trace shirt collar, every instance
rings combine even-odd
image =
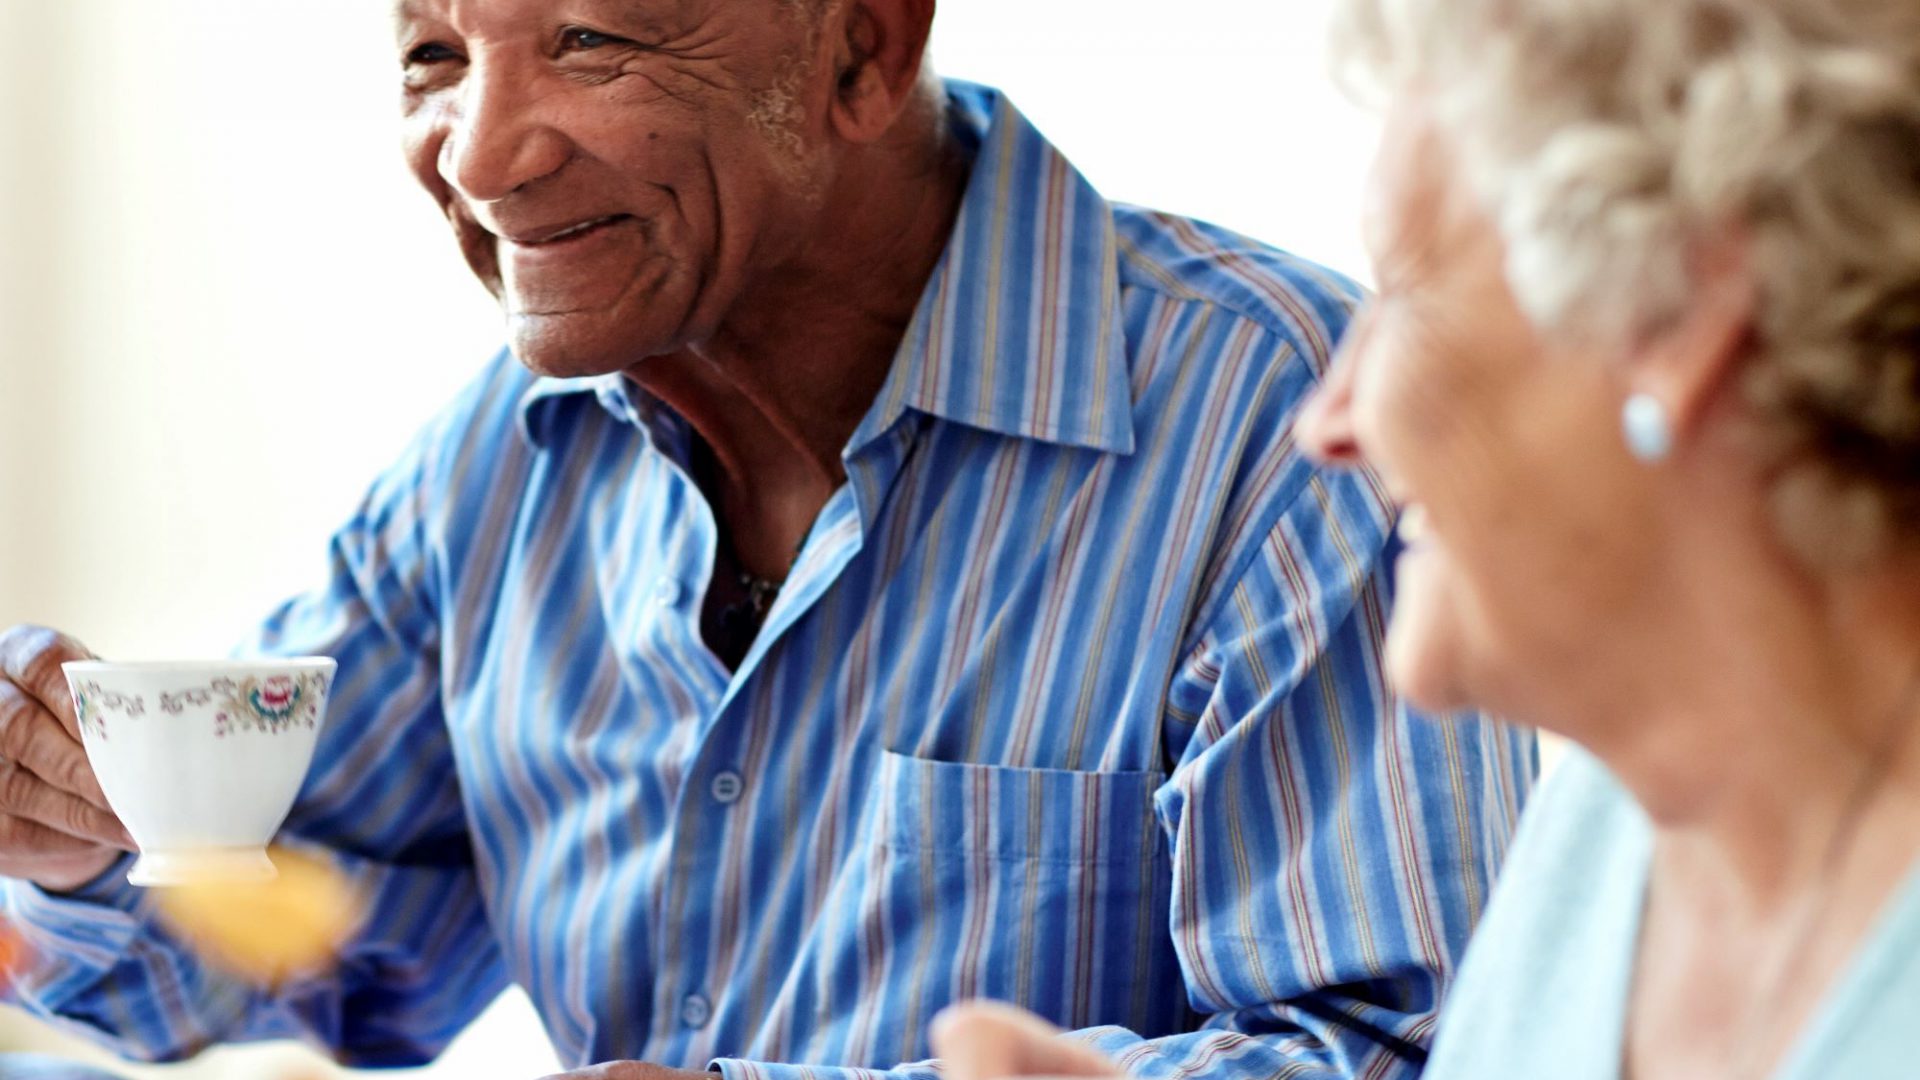
[[[620,421],[638,426],[642,424],[641,410],[646,396],[620,372],[596,376],[569,378],[539,377],[522,396],[519,405],[519,422],[521,433],[531,447],[541,450],[546,446],[554,411],[561,402],[588,396],[594,397],[605,411]]]
[[[977,149],[972,174],[949,242],[904,336],[891,376],[849,450],[853,452],[888,429],[904,408],[1007,435],[1126,454],[1134,449],[1133,408],[1120,300],[1116,236],[1110,207],[1092,186],[1002,93],[986,87],[951,80],[947,85],[955,133]]]
[[[904,335],[888,380],[845,451],[850,457],[891,429],[907,409],[1000,434],[1124,454],[1134,451],[1133,408],[1120,299],[1116,238],[1110,206],[1078,171],[1001,93],[988,87],[948,80],[951,122],[957,137],[974,151],[974,165],[947,249],[937,266]],[[522,400],[522,430],[535,445],[543,443],[548,401],[591,393],[611,414],[629,423],[645,422],[649,397],[618,374],[580,379],[539,379]]]

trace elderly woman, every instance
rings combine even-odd
[[[1537,799],[1443,1011],[1427,1075],[1433,1079],[1920,1076],[1908,1034],[1920,1010],[1920,465],[1920,5],[1910,0],[1354,0],[1355,57],[1393,99],[1368,224],[1380,293],[1349,337],[1341,366],[1300,421],[1299,436],[1325,458],[1372,464],[1405,508],[1401,598],[1389,639],[1390,672],[1406,695],[1436,710],[1476,705],[1562,733],[1579,746]],[[937,1035],[962,1080],[1021,1073],[1090,1074],[1124,1068],[1052,1039],[1023,1015],[982,1008],[948,1014]]]

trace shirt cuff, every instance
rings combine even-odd
[[[883,1070],[848,1067],[796,1065],[758,1062],[720,1057],[709,1064],[709,1070],[720,1072],[726,1080],[941,1080],[944,1072],[939,1061],[926,1061]]]
[[[27,1003],[45,1010],[56,1010],[69,997],[121,963],[141,933],[144,921],[137,912],[142,893],[125,880],[132,856],[120,860],[98,878],[74,892],[54,894],[26,881],[0,879],[0,914],[25,950],[20,971],[14,972],[9,985],[0,985],[0,1000]]]

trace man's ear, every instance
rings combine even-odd
[[[1639,341],[1627,361],[1630,390],[1654,397],[1665,407],[1676,439],[1683,442],[1710,414],[1752,348],[1757,299],[1749,262],[1750,245],[1744,233],[1723,233],[1696,241],[1687,253],[1691,295],[1685,307],[1670,323]]]
[[[874,143],[885,136],[910,101],[919,79],[935,13],[935,0],[841,0],[827,13],[827,31],[832,37],[831,56],[835,77],[829,112],[832,125],[840,136],[855,143]]]

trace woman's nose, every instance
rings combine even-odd
[[[1362,455],[1356,432],[1353,404],[1353,390],[1358,357],[1357,339],[1363,330],[1357,318],[1349,329],[1348,338],[1337,353],[1323,382],[1304,404],[1295,421],[1295,436],[1304,451],[1323,465],[1354,466],[1361,463]]]

